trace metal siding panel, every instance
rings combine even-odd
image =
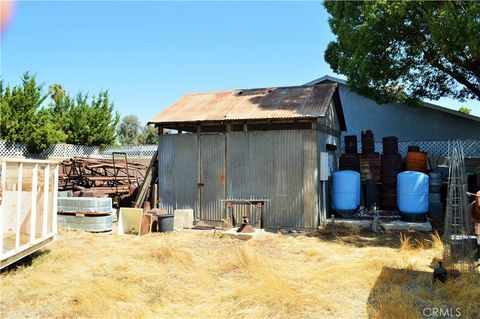
[[[159,168],[158,172],[159,196],[160,207],[166,209],[171,214],[176,209],[192,209],[197,210],[196,204],[197,202],[197,156],[196,152],[197,146],[197,139],[196,135],[190,134],[180,134],[176,135],[161,135],[159,143]]]
[[[159,208],[165,208],[168,212],[173,212],[175,199],[173,183],[174,183],[173,167],[174,161],[174,137],[167,135],[161,135],[159,138],[159,153],[158,166]]]
[[[304,139],[304,209],[305,217],[304,224],[311,226],[308,228],[318,227],[319,223],[318,213],[319,209],[318,202],[318,173],[317,158],[318,154],[317,149],[316,137],[315,130],[309,134],[305,134]]]
[[[274,152],[274,162],[272,175],[274,178],[274,185],[272,197],[272,207],[270,219],[272,226],[291,227],[304,227],[303,214],[304,214],[303,199],[304,194],[303,189],[303,131],[282,131],[273,138],[275,147]]]
[[[225,135],[221,135],[200,135],[200,168],[201,172],[200,179],[204,185],[201,188],[200,211],[202,220],[221,221],[223,216],[222,212],[223,206],[219,200],[225,198]]]
[[[197,181],[198,177],[197,160],[197,138],[196,134],[179,134],[176,139],[174,160],[175,158],[174,168],[173,172],[175,181],[175,209],[194,209],[195,212],[197,207],[196,208],[198,193],[198,188]]]
[[[270,200],[264,208],[263,222],[265,227],[290,227],[313,228],[318,226],[317,217],[317,183],[316,178],[317,158],[316,137],[315,132],[304,130],[252,132],[235,132],[227,134],[227,192],[228,198],[264,198]],[[246,209],[236,209],[235,218],[239,219]]]
[[[270,199],[269,187],[264,186],[270,184],[269,177],[272,164],[272,159],[265,156],[269,151],[269,144],[262,144],[263,141],[253,136],[259,132],[242,133],[244,132],[235,132],[227,134],[227,197],[237,199]],[[246,212],[248,216],[250,212],[250,207],[240,207],[240,205],[235,205],[234,209],[235,221],[237,222]],[[264,219],[265,213],[269,208],[269,202],[264,208]],[[256,218],[255,213],[251,218]]]

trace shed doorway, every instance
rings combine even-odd
[[[225,181],[226,177],[225,162],[225,156],[226,150],[224,134],[218,134],[212,135],[206,134],[200,136],[199,159],[200,168],[199,181],[199,197],[200,219],[206,221],[221,221],[223,208],[220,199],[225,198]]]

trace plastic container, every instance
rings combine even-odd
[[[371,208],[375,203],[378,207],[379,206],[381,202],[381,183],[377,183],[373,180],[369,180],[364,183],[362,183],[363,196],[364,200],[364,205],[367,209],[371,209]]]
[[[379,153],[369,153],[367,154],[362,154],[360,157],[360,168],[361,178],[363,182],[369,180],[373,180],[376,182],[380,182],[381,170],[381,163]]]
[[[432,202],[441,202],[441,194],[439,193],[429,193],[429,201]]]
[[[345,147],[345,153],[348,154],[356,154],[358,153],[357,142],[357,136],[355,135],[349,135],[344,137]]]
[[[427,154],[423,152],[411,151],[407,152],[406,165],[407,170],[412,171],[416,171],[425,173],[427,170]]]
[[[442,184],[442,177],[441,173],[429,173],[429,189],[430,193],[440,193]]]
[[[361,140],[362,150],[362,154],[366,154],[375,152],[374,135],[372,131],[370,130],[366,130],[368,131],[362,131],[361,134]]]
[[[398,207],[403,221],[419,222],[425,220],[426,214],[429,210],[429,176],[423,173],[411,171],[404,171],[406,172],[399,173],[397,177],[397,197]]]
[[[160,215],[161,214],[157,215],[158,219],[158,226],[159,232],[164,232],[173,231],[174,229],[174,216],[173,214],[169,214],[169,215],[166,214]]]
[[[395,136],[390,136],[388,137],[384,137],[382,138],[383,154],[398,154],[398,138]]]
[[[340,212],[343,217],[351,216],[355,213],[358,208],[360,204],[360,174],[357,172],[349,170],[343,171],[337,171],[332,174],[332,192],[333,194],[332,207]]]
[[[429,203],[429,211],[428,215],[430,219],[435,220],[443,220],[444,218],[444,214],[443,205],[441,202],[431,201]]]

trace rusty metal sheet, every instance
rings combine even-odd
[[[218,92],[194,93],[185,95],[169,107],[151,119],[148,123],[174,123],[256,119],[275,119],[316,118],[325,116],[330,102],[337,89],[337,84],[332,83],[309,86],[305,86],[270,88],[224,91]]]

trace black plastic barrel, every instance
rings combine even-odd
[[[348,154],[356,154],[358,153],[357,142],[357,136],[355,135],[348,135],[344,137],[345,147],[345,153]]]
[[[440,202],[434,201],[430,201],[429,204],[429,210],[428,215],[430,219],[435,220],[443,220],[445,216],[444,213],[443,204]]]
[[[368,180],[362,184],[362,186],[364,197],[364,205],[367,209],[371,209],[371,207],[376,203],[379,207],[381,202],[380,193],[380,188],[381,184],[376,182],[373,180]]]
[[[373,153],[375,152],[374,135],[372,131],[370,130],[366,130],[368,131],[361,131],[361,136],[362,154],[366,154]]]
[[[398,154],[398,138],[395,136],[390,136],[386,137],[383,137],[382,140],[383,150],[383,154]]]

